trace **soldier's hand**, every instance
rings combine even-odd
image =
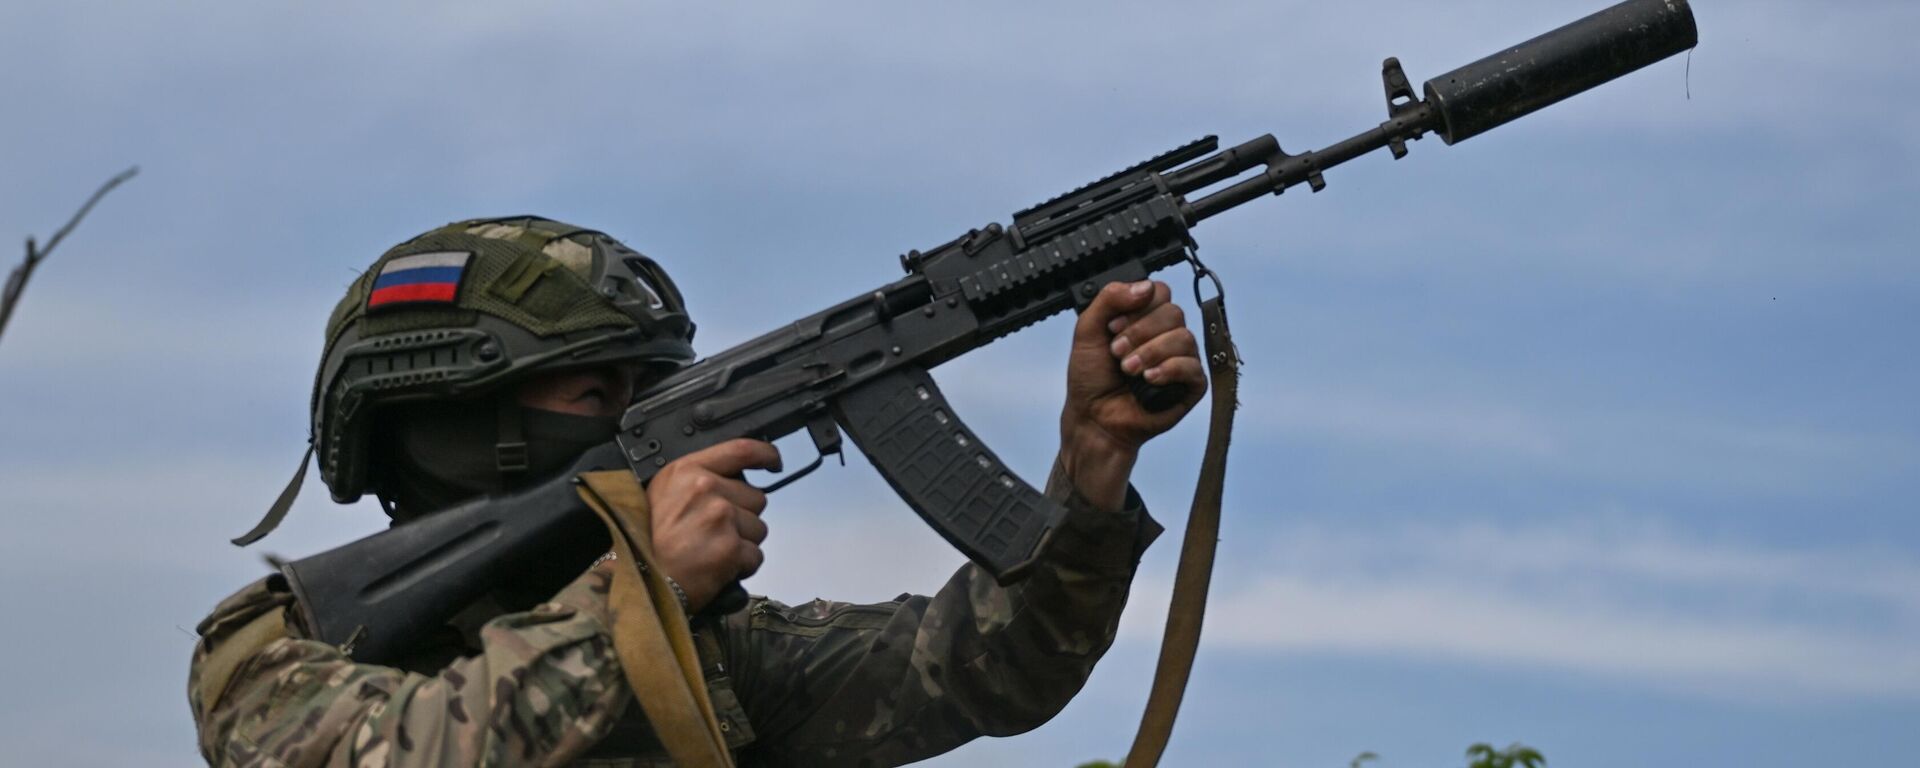
[[[661,570],[682,587],[694,612],[702,608],[728,584],[753,574],[765,560],[760,546],[769,532],[761,516],[768,497],[745,482],[740,475],[747,469],[779,470],[781,461],[777,447],[762,441],[738,438],[682,457],[664,466],[647,485],[655,557]]]
[[[1171,301],[1171,287],[1160,281],[1108,284],[1077,320],[1069,359],[1066,402],[1062,417],[1062,462],[1070,477],[1085,496],[1103,507],[1117,508],[1124,499],[1126,479],[1142,444],[1176,425],[1206,393],[1207,383],[1197,341],[1185,324],[1184,311]],[[1138,375],[1157,386],[1185,385],[1185,397],[1175,406],[1159,412],[1148,412],[1134,399],[1128,384],[1129,377]]]

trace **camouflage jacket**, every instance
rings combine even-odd
[[[757,596],[744,611],[696,626],[696,641],[722,727],[739,765],[890,766],[935,756],[981,735],[1011,735],[1031,729],[1051,718],[1078,691],[1114,636],[1138,557],[1160,531],[1130,488],[1126,511],[1096,510],[1056,474],[1047,491],[1070,509],[1040,567],[1024,582],[1005,588],[968,563],[937,593],[866,606],[817,600],[795,608]],[[230,596],[201,625],[188,688],[203,756],[213,765],[282,766],[671,765],[628,690],[609,637],[605,605],[606,571],[595,569],[532,610],[469,617],[464,651],[408,669],[354,663],[336,647],[305,639],[286,616],[293,599],[275,575]]]

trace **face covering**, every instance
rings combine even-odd
[[[482,495],[501,494],[547,478],[571,464],[583,451],[612,440],[618,429],[618,416],[586,416],[529,408],[512,401],[495,398],[469,401],[443,401],[396,408],[385,425],[384,453],[377,460],[375,481],[382,496],[394,503],[396,521],[406,521]],[[526,449],[526,470],[503,472],[499,467],[500,426],[503,419],[518,419]]]

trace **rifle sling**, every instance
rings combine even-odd
[[[1165,749],[1192,669],[1200,637],[1218,538],[1226,461],[1237,397],[1240,358],[1229,333],[1223,295],[1201,302],[1206,358],[1212,383],[1209,429],[1199,477],[1184,535],[1163,639],[1152,686],[1136,736],[1125,761],[1124,768],[1150,768],[1157,765]]]
[[[634,474],[623,469],[581,473],[579,494],[607,526],[613,543],[612,582],[608,596],[615,650],[628,681],[653,730],[677,766],[692,768],[731,768],[734,764],[706,687],[688,619],[651,553],[650,516],[645,493]]]

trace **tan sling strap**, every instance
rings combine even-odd
[[[1157,765],[1166,747],[1192,668],[1200,637],[1219,530],[1226,460],[1237,396],[1240,359],[1228,329],[1223,294],[1201,302],[1206,357],[1212,386],[1208,434],[1198,482],[1182,544],[1167,620],[1154,680],[1136,737],[1124,763],[1124,768],[1150,768]],[[1213,276],[1202,266],[1196,278]]]
[[[731,768],[734,764],[707,690],[688,620],[664,575],[657,569],[651,548],[650,517],[645,492],[633,474],[623,469],[580,474],[580,496],[608,526],[615,558],[608,601],[613,623],[611,629],[617,656],[638,701],[658,737],[676,764],[685,768]]]
[[[284,608],[275,606],[217,640],[201,661],[197,682],[200,698],[197,711],[198,721],[205,722],[227,693],[227,687],[240,666],[275,641],[288,636]]]

